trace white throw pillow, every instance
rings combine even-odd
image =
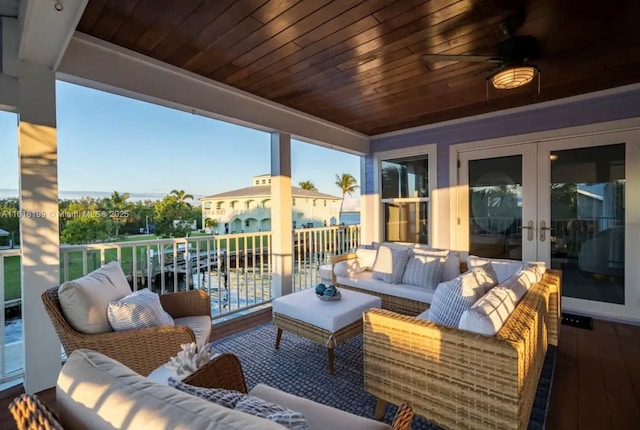
[[[469,255],[467,259],[468,268],[471,269],[477,266],[480,266],[490,262],[497,276],[497,282],[500,284],[514,275],[523,268],[523,262],[521,261],[502,259],[491,259]]]
[[[335,264],[334,269],[334,274],[338,277],[351,277],[365,270],[359,265],[359,259],[354,259],[341,261]]]
[[[111,262],[81,278],[63,283],[58,290],[60,305],[65,318],[74,329],[82,333],[93,334],[111,332],[112,329],[107,316],[107,308],[110,302],[117,300],[131,293],[131,289],[118,262]]]
[[[445,256],[438,256],[423,252],[413,252],[410,256],[402,276],[402,283],[412,285],[423,287],[435,290],[440,281],[442,275],[442,271],[444,267]]]
[[[537,268],[532,267],[522,270],[507,281],[503,282],[504,287],[514,291],[516,295],[518,301],[523,297],[533,284],[538,283],[536,269]]]
[[[517,305],[517,301],[512,291],[504,287],[499,286],[492,289],[462,314],[459,325],[460,329],[491,336],[495,335],[502,327]]]
[[[453,280],[445,282],[439,284],[434,295],[429,311],[429,321],[448,326],[458,328],[462,314],[474,304],[484,293],[491,281],[485,276],[480,273],[472,272],[466,272]]]
[[[373,273],[372,277],[387,283],[394,284],[400,283],[408,260],[411,254],[411,249],[393,249],[386,246],[381,246],[378,251],[373,268]]]
[[[142,289],[131,294],[119,300],[109,303],[108,308],[108,319],[114,331],[118,331],[131,330],[168,325],[174,325],[174,319],[163,309],[158,295],[146,289]]]
[[[375,262],[378,250],[376,249],[366,249],[358,248],[356,252],[358,263],[362,271],[367,270],[371,271]]]
[[[457,252],[451,251],[447,253],[443,271],[442,273],[441,282],[449,281],[455,278],[460,275],[460,259]]]

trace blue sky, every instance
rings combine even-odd
[[[182,189],[197,196],[217,193],[251,185],[251,176],[270,172],[269,134],[259,131],[62,82],[57,82],[59,173],[60,193],[75,191],[95,192],[166,193],[173,189]],[[339,189],[334,185],[336,173],[350,173],[360,180],[360,157],[293,140],[292,145],[292,182],[311,180],[321,192],[338,195]],[[0,111],[0,189],[18,189],[16,115]]]

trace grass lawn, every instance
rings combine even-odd
[[[17,299],[21,297],[20,256],[11,256],[4,259],[5,301]],[[68,259],[68,279],[76,279],[83,276],[83,251],[73,251],[65,253]],[[238,249],[244,249],[246,239],[246,248],[253,248],[253,238],[243,239],[224,239],[220,240],[220,247],[232,252]],[[121,265],[125,274],[129,275],[133,274],[133,246],[128,247],[121,247]],[[100,251],[87,251],[87,273],[100,267],[101,263]],[[147,247],[138,245],[136,262],[139,271],[146,267],[146,253]],[[117,255],[117,249],[105,249],[104,254],[105,263],[118,260]],[[156,240],[156,235],[138,235],[128,237],[125,241]],[[64,258],[61,254],[60,282],[64,282],[65,269]],[[268,239],[264,239],[256,241],[256,246],[264,248],[268,246]],[[207,250],[207,245],[205,241],[200,243],[200,252]],[[211,250],[215,249],[215,240],[210,240],[209,245]],[[148,247],[157,252],[157,244]],[[167,257],[172,260],[172,253]],[[106,248],[111,244],[105,243]],[[195,252],[195,243],[192,248]],[[172,247],[165,247],[166,250]]]

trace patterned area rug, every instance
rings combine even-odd
[[[264,383],[283,391],[303,397],[365,417],[373,418],[376,399],[363,390],[363,367],[362,336],[357,336],[335,348],[335,376],[328,375],[326,348],[293,334],[284,332],[279,350],[275,350],[276,329],[272,324],[268,323],[224,339],[215,343],[213,347],[218,352],[232,352],[240,358],[249,390],[259,383]],[[555,364],[555,348],[550,345],[538,387],[529,425],[529,430],[544,430]],[[414,417],[413,430],[440,429],[420,417]],[[384,418],[384,422],[391,423],[397,408],[392,405],[387,405]]]

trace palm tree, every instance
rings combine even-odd
[[[300,181],[298,185],[304,190],[314,191],[318,191],[316,187],[313,183],[313,182],[307,180],[305,181]]]
[[[213,233],[213,229],[217,228],[218,224],[218,221],[214,219],[210,218],[206,218],[205,221],[205,226],[206,228],[210,228]]]
[[[357,180],[350,173],[344,173],[341,175],[336,174],[336,180],[335,184],[341,189],[342,194],[342,198],[339,215],[338,219],[340,224],[341,215],[343,210],[344,200],[346,195],[352,195],[359,187],[357,184]]]
[[[130,197],[130,193],[119,193],[118,191],[114,191],[111,196],[103,200],[103,207],[110,213],[108,214],[115,223],[115,236],[119,236],[119,231],[120,225],[127,221],[129,217],[129,209],[131,208],[131,204],[127,201]]]
[[[171,191],[169,195],[174,197],[179,203],[183,203],[188,204],[186,200],[193,200],[194,196],[190,194],[188,194],[183,190],[175,190],[175,189]]]

